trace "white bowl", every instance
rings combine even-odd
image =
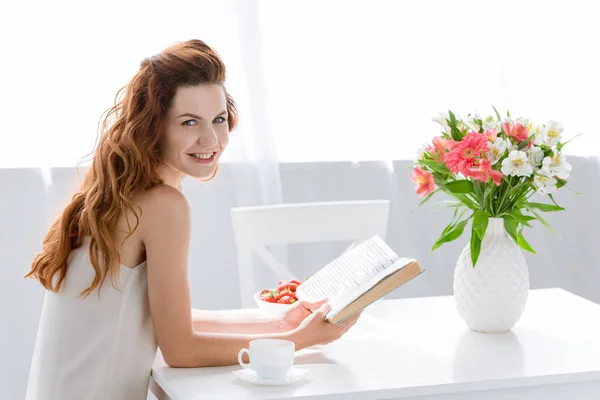
[[[268,314],[275,315],[280,315],[290,308],[293,304],[285,304],[271,303],[264,301],[260,299],[260,292],[257,292],[253,297],[257,305],[260,309],[265,310]]]

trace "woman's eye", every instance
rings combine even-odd
[[[188,120],[182,123],[183,126],[195,126],[187,123],[192,122],[195,124],[196,124],[196,121],[194,120]]]
[[[182,123],[181,125],[186,126],[192,126],[197,125],[196,120],[192,119],[188,119],[188,120]],[[188,124],[188,122],[193,122],[194,124],[195,125]]]
[[[226,123],[226,119],[222,117],[218,117],[215,119],[215,123],[216,122],[220,124],[224,123],[225,121]],[[220,122],[217,122],[218,121]]]

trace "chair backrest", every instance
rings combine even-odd
[[[252,296],[258,289],[254,283],[254,268],[252,260],[253,253],[257,254],[281,279],[295,278],[294,274],[273,255],[265,246],[281,244],[347,241],[354,242],[351,246],[376,234],[383,238],[386,236],[390,203],[390,200],[367,200],[359,201],[323,202],[285,204],[269,206],[245,207],[232,208],[231,212],[234,237],[237,252],[241,303],[242,307],[250,307],[254,304]]]

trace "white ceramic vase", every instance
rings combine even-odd
[[[502,218],[490,218],[486,232],[482,241],[480,254],[474,269],[471,261],[470,242],[466,244],[457,261],[454,273],[453,291],[456,304],[459,312],[468,327],[474,331],[490,333],[504,332],[510,330],[520,318],[523,312],[527,301],[529,290],[529,271],[522,250],[505,230]]]

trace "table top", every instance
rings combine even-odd
[[[303,380],[286,386],[260,386],[241,381],[232,374],[239,366],[184,369],[169,368],[158,355],[153,370],[153,378],[173,400],[209,399],[233,399],[242,400],[307,398],[356,400],[444,394],[545,384],[600,380],[600,306],[564,290],[552,288],[531,290],[525,312],[511,332],[496,334],[477,333],[469,330],[459,316],[452,296],[380,300],[368,307],[357,324],[340,340],[325,346],[319,346],[297,352],[295,365],[310,369],[309,376]]]

